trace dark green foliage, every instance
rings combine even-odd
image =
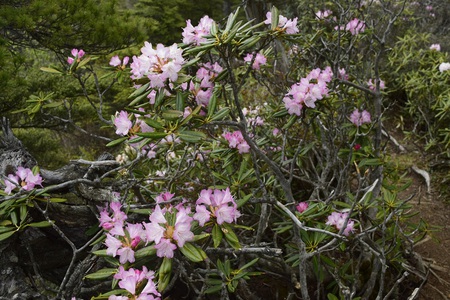
[[[154,0],[139,0],[133,9],[133,14],[144,19],[146,23],[145,29],[148,37],[148,41],[152,43],[172,44],[181,42],[181,37],[180,33],[183,27],[186,27],[186,20],[190,19],[195,27],[200,18],[207,15],[215,20],[219,21],[231,12],[239,2],[235,0],[185,1],[187,0],[168,0],[164,1]]]

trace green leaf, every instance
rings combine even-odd
[[[215,224],[212,230],[212,234],[214,246],[214,248],[217,248],[220,244],[221,240],[222,242],[223,235],[222,231],[218,224]]]
[[[175,110],[166,110],[162,112],[162,118],[166,119],[167,120],[174,120],[178,119],[184,115],[184,113],[183,111]]]
[[[128,99],[134,98],[141,95],[149,88],[150,84],[150,82],[145,84],[140,87],[129,96]]]
[[[11,227],[6,227],[0,226],[0,233],[8,232],[16,229],[17,228]]]
[[[295,122],[298,118],[298,116],[296,115],[291,115],[288,121],[282,128],[283,129],[287,129],[291,127]]]
[[[91,57],[87,57],[85,58],[79,62],[78,66],[76,67],[80,68],[87,64],[87,63],[91,61]]]
[[[117,139],[110,142],[105,146],[109,147],[115,146],[123,142],[129,138],[127,137],[124,137]]]
[[[155,129],[164,129],[164,127],[159,121],[151,119],[144,119],[144,122],[151,127]]]
[[[206,253],[200,248],[190,243],[185,243],[183,247],[179,248],[183,255],[193,262],[200,262],[206,259],[207,257]]]
[[[251,199],[252,194],[249,194],[243,197],[244,198],[239,199],[236,201],[237,205],[237,208],[239,208],[243,206],[249,199]]]
[[[68,200],[64,198],[60,198],[52,197],[53,198],[49,198],[49,201],[53,203],[60,203],[65,202]]]
[[[47,227],[51,226],[51,223],[47,221],[40,221],[42,222],[37,222],[26,224],[25,227],[31,227],[40,228]]]
[[[7,232],[0,234],[0,241],[6,240],[8,238],[13,235],[16,231],[9,231],[11,232]]]
[[[216,93],[213,93],[210,99],[208,106],[208,115],[207,113],[208,118],[211,118],[213,115],[215,111],[217,103],[217,97]]]
[[[111,276],[112,275],[117,273],[117,269],[113,268],[103,268],[105,269],[101,269],[94,273],[86,275],[84,278],[91,279],[105,279]]]
[[[278,9],[274,6],[272,6],[271,13],[271,30],[275,30],[278,26],[279,20],[279,14]]]
[[[143,133],[137,133],[137,135],[143,137],[153,139],[161,139],[166,137],[167,135],[167,133],[165,132],[147,132]]]
[[[164,257],[163,261],[159,269],[158,288],[158,292],[163,292],[169,283],[172,269],[172,260],[166,257]]]
[[[60,102],[54,102],[50,103],[43,105],[43,108],[54,108],[62,105],[62,103]]]
[[[182,92],[178,92],[176,96],[176,110],[179,111],[184,111],[185,107],[185,97]]]
[[[241,249],[241,246],[238,239],[236,235],[229,224],[224,223],[224,224],[221,225],[223,233],[225,234],[225,238],[230,246],[234,248],[235,249]]]
[[[40,70],[45,72],[57,74],[62,74],[62,72],[53,68],[47,67],[41,67]]]
[[[228,18],[226,26],[224,32],[223,30],[223,34],[228,34],[228,33],[234,25],[239,11],[239,7],[235,12],[230,14]]]
[[[327,299],[330,300],[339,300],[339,298],[334,295],[330,293],[327,295]]]
[[[156,254],[156,250],[154,247],[154,245],[151,245],[140,249],[135,252],[135,258],[140,258],[144,257],[153,256]]]
[[[189,143],[197,143],[201,141],[206,138],[206,136],[203,132],[199,132],[195,131],[185,130],[186,131],[182,131],[177,134],[180,138],[182,140]]]
[[[282,108],[281,110],[274,113],[273,116],[274,118],[283,117],[289,114],[288,113],[288,112],[286,108]]]
[[[210,236],[210,234],[208,233],[202,233],[204,234],[195,235],[192,241],[195,242]]]
[[[148,96],[151,92],[151,90],[149,90],[147,91],[142,94],[138,96],[132,101],[129,104],[129,106],[133,106],[138,104],[139,103],[144,99],[147,101],[149,100],[147,98]]]
[[[19,209],[20,215],[19,213],[20,217],[20,223],[22,224],[25,220],[27,216],[28,212],[27,210],[27,206],[25,205],[21,205]]]
[[[218,285],[214,285],[206,289],[205,292],[207,294],[211,294],[219,292],[222,288],[222,280],[221,283]]]
[[[191,66],[196,64],[196,63],[200,61],[201,58],[199,57],[197,57],[193,59],[188,61],[187,63],[183,64],[182,69],[185,69]]]
[[[11,219],[12,222],[14,226],[17,226],[18,224],[18,219],[16,211],[12,211],[10,215]]]
[[[212,116],[211,121],[217,121],[222,120],[227,116],[229,115],[230,109],[229,107],[225,107],[220,110],[215,114]]]
[[[100,249],[102,250],[93,251],[92,254],[99,256],[105,257],[106,256],[110,256],[106,253],[106,249]]]

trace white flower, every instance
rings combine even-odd
[[[446,63],[441,63],[439,66],[439,70],[441,73],[450,69],[450,63],[448,63],[444,62]]]

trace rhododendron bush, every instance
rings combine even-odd
[[[377,25],[368,22],[371,10],[383,8],[379,2],[371,5],[343,7],[334,4],[306,20],[284,17],[274,7],[261,22],[239,20],[237,11],[222,23],[205,16],[197,24],[188,19],[179,43],[167,46],[149,40],[133,58],[113,56],[109,64],[114,81],[128,73],[134,84],[126,106],[117,111],[107,123],[116,137],[107,144],[117,155],[117,167],[99,182],[109,191],[110,197],[97,207],[99,224],[93,251],[99,260],[83,278],[87,281],[111,281],[110,290],[99,290],[94,299],[160,299],[173,294],[183,285],[189,298],[227,299],[234,293],[238,299],[247,299],[251,293],[258,294],[258,285],[269,284],[278,298],[301,299],[347,299],[385,297],[404,288],[400,284],[406,276],[406,251],[416,237],[400,221],[407,217],[407,202],[397,196],[398,179],[384,170],[381,134],[384,89],[390,85],[381,79],[380,61],[384,53],[384,40],[402,11],[403,5],[394,5]],[[89,53],[74,49],[64,72],[76,76],[88,76],[94,59]],[[25,178],[12,177],[4,183],[6,192],[39,188],[40,181],[31,172]],[[60,72],[46,67],[45,71]]]

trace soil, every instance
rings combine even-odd
[[[418,223],[421,219],[428,224],[428,231],[422,240],[416,243],[413,249],[418,255],[419,264],[424,266],[425,280],[422,285],[418,284],[416,296],[410,295],[405,295],[404,299],[413,300],[450,300],[450,197],[447,189],[444,185],[449,185],[449,183],[441,179],[450,176],[448,167],[441,169],[437,171],[430,168],[431,162],[436,159],[430,159],[431,154],[425,153],[423,145],[419,145],[409,139],[405,139],[404,135],[400,132],[388,132],[405,148],[402,152],[399,147],[394,145],[394,143],[389,143],[389,152],[393,151],[392,158],[405,166],[407,171],[407,177],[412,180],[412,185],[399,196],[406,198],[409,196],[414,195],[410,202],[413,206],[412,211],[418,213],[412,220]],[[427,186],[425,177],[412,169],[415,165],[429,174],[431,181],[429,192]]]

